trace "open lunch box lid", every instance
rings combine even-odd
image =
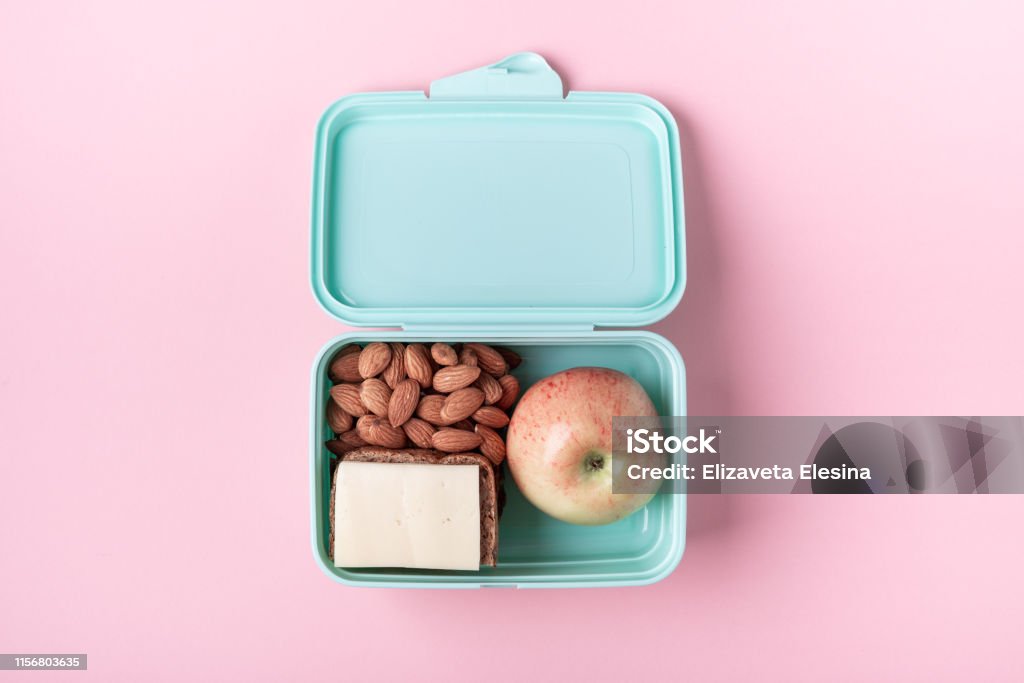
[[[356,94],[336,102],[323,115],[318,126],[314,167],[312,285],[317,298],[330,314],[352,325],[422,328],[454,325],[499,326],[640,326],[662,319],[678,304],[685,284],[684,212],[677,126],[667,108],[649,97],[630,93],[571,92],[564,96],[561,79],[539,55],[520,52],[492,65],[433,81],[428,94],[418,91]]]

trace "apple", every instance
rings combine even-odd
[[[586,525],[608,524],[628,516],[648,503],[654,493],[612,494],[612,416],[657,416],[654,406],[641,384],[620,371],[598,367],[577,367],[557,373],[535,383],[521,398],[512,416],[507,435],[507,461],[514,480],[525,497],[543,512],[565,522]]]

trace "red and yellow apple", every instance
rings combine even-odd
[[[622,519],[645,505],[653,497],[653,493],[612,494],[612,416],[657,416],[654,405],[642,386],[628,375],[612,369],[596,367],[578,367],[557,373],[537,382],[523,395],[511,419],[507,437],[507,462],[516,484],[527,500],[547,514],[565,522],[587,525],[607,524]]]

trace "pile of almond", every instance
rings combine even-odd
[[[440,341],[431,345],[374,342],[363,346],[352,344],[341,349],[331,362],[329,375],[334,384],[326,410],[326,419],[336,437],[325,444],[331,452],[340,456],[353,449],[369,445],[394,449],[415,447],[434,449],[449,453],[480,452],[497,466],[505,459],[506,448],[502,430],[509,424],[509,412],[520,392],[519,381],[507,372],[520,364],[520,357],[509,349],[477,343],[449,344]]]

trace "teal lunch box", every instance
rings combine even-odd
[[[312,284],[317,299],[330,314],[350,325],[397,329],[346,333],[333,339],[319,352],[312,369],[310,460],[313,554],[323,570],[338,582],[362,586],[460,588],[493,587],[588,587],[650,584],[668,576],[680,561],[685,543],[685,495],[660,494],[636,514],[608,526],[574,526],[550,518],[523,499],[510,476],[505,478],[508,501],[499,525],[498,565],[473,572],[335,568],[327,555],[331,456],[323,444],[332,436],[324,416],[331,383],[326,373],[334,353],[347,343],[378,341],[481,341],[509,346],[524,358],[516,373],[525,391],[536,379],[573,366],[604,366],[623,371],[642,383],[662,415],[685,415],[685,373],[682,358],[671,343],[652,332],[596,329],[647,325],[669,314],[680,300],[685,284],[684,212],[678,134],[672,115],[657,101],[635,93],[563,92],[560,78],[539,55],[521,52],[493,65],[432,82],[428,95],[420,91],[354,94],[335,103],[321,116],[316,137],[312,225]]]

